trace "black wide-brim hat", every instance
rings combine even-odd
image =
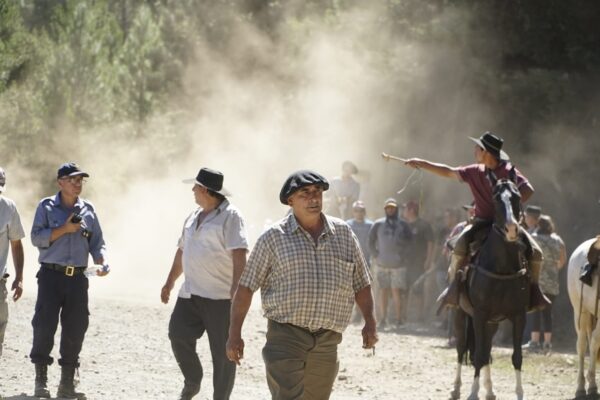
[[[183,180],[183,183],[191,184],[191,183],[200,185],[212,191],[220,194],[224,196],[231,196],[231,194],[228,190],[223,187],[224,175],[219,171],[214,170],[207,168],[201,168],[196,177]]]
[[[510,158],[508,154],[502,150],[503,143],[503,139],[488,131],[483,134],[480,138],[469,137],[469,139],[476,143],[480,147],[488,152],[492,154],[501,160],[508,161]]]
[[[323,189],[325,191],[329,189],[329,183],[325,177],[313,171],[307,170],[303,170],[292,173],[286,180],[281,189],[279,197],[281,204],[288,205],[287,199],[296,191],[304,187],[312,185],[320,185]]]

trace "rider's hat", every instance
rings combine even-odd
[[[480,147],[493,155],[497,158],[501,160],[509,160],[508,154],[502,150],[503,143],[503,139],[489,131],[487,131],[479,138],[468,137]]]

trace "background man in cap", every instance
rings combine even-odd
[[[47,388],[47,366],[53,363],[53,359],[50,355],[52,349],[59,316],[61,320],[60,364],[62,373],[56,397],[84,399],[85,394],[75,392],[74,379],[75,369],[79,368],[79,355],[89,322],[88,305],[88,280],[84,273],[87,267],[90,254],[95,264],[104,266],[96,273],[101,276],[108,274],[108,266],[105,262],[106,252],[102,231],[94,207],[90,202],[79,197],[88,174],[80,169],[76,163],[65,163],[58,168],[57,181],[60,190],[56,195],[42,199],[36,210],[31,235],[33,245],[39,248],[39,260],[41,267],[37,275],[38,281],[38,291],[33,322],[33,344],[30,357],[35,366],[36,374],[34,396],[46,398],[51,397]]]
[[[346,220],[350,218],[352,214],[351,205],[360,198],[360,184],[352,177],[358,173],[358,169],[355,164],[350,161],[345,161],[342,165],[342,173],[341,177],[336,177],[331,180],[331,190],[326,196],[330,201],[325,214]]]
[[[362,251],[368,266],[370,267],[370,253],[368,245],[368,235],[373,223],[370,219],[366,218],[366,208],[364,202],[357,199],[352,206],[352,212],[353,218],[346,221],[358,239],[361,250]],[[352,322],[355,323],[359,323],[362,319],[360,312],[357,307],[354,307]],[[373,290],[375,296],[375,290]]]
[[[538,223],[540,218],[542,214],[542,210],[540,206],[532,205],[528,205],[525,209],[524,214],[524,218],[523,220],[525,229],[531,234],[535,233],[538,227]]]
[[[415,200],[411,200],[404,204],[402,217],[408,224],[410,228],[412,236],[412,244],[408,250],[407,274],[409,289],[411,289],[413,299],[416,304],[413,311],[418,319],[422,318],[426,311],[429,311],[431,305],[425,291],[425,283],[429,277],[433,278],[434,238],[433,230],[430,224],[419,216],[419,205]],[[421,284],[415,284],[418,279]]]
[[[7,304],[8,291],[6,285],[9,277],[7,265],[8,252],[10,247],[12,254],[12,258],[15,271],[15,277],[12,284],[11,289],[14,293],[12,297],[13,301],[17,301],[21,296],[23,291],[22,287],[24,258],[24,254],[21,239],[25,236],[19,213],[13,200],[3,196],[5,190],[6,176],[4,169],[0,168],[0,357],[2,354],[3,342],[8,319],[8,302]]]
[[[260,288],[264,314],[268,321],[267,340],[263,352],[269,388],[273,399],[328,399],[338,370],[337,346],[350,319],[354,299],[361,310],[366,323],[362,331],[364,348],[372,348],[377,341],[376,328],[368,268],[357,239],[347,224],[339,219],[322,214],[322,193],[330,186],[324,177],[312,171],[298,171],[287,178],[280,192],[280,203],[290,206],[293,211],[260,236],[250,256],[233,301],[227,353],[229,359],[238,363],[243,356],[244,343],[241,337],[242,325],[251,303],[253,292]]]
[[[365,205],[362,201],[358,200],[352,204],[352,210],[353,218],[346,221],[358,239],[359,243],[367,264],[370,262],[370,254],[368,244],[368,235],[373,223],[370,219],[366,218],[366,209]]]
[[[468,184],[474,197],[475,207],[475,220],[470,229],[463,230],[456,244],[453,254],[452,261],[449,271],[450,279],[453,283],[456,272],[469,262],[470,250],[470,245],[480,230],[485,227],[489,227],[494,218],[494,204],[492,194],[491,179],[510,179],[514,171],[515,183],[520,191],[522,203],[530,198],[534,191],[527,178],[508,162],[509,157],[502,149],[503,143],[502,139],[490,132],[486,132],[479,138],[470,138],[475,144],[475,157],[476,163],[467,166],[453,167],[416,158],[407,159],[406,165],[426,170],[440,176],[457,180]],[[532,295],[530,307],[543,307],[546,303],[538,285],[538,281],[541,264],[541,252],[533,239],[527,236],[532,249],[529,261],[532,287]],[[456,284],[451,285],[442,303],[454,306],[458,304],[458,288]]]
[[[234,384],[236,365],[227,359],[225,346],[228,334],[231,299],[236,290],[239,278],[245,266],[248,244],[244,220],[239,210],[226,199],[229,194],[223,187],[224,176],[221,172],[202,167],[195,179],[186,180],[185,183],[193,183],[194,200],[200,207],[191,213],[185,221],[171,269],[166,282],[161,291],[161,301],[166,304],[169,300],[170,294],[178,277],[183,273],[185,279],[179,293],[169,324],[169,337],[174,355],[184,376],[184,387],[181,393],[180,400],[192,399],[200,390],[203,371],[196,349],[196,341],[206,332],[208,336],[212,356],[213,372],[214,400],[229,400]]]
[[[380,329],[385,328],[388,305],[388,300],[390,293],[393,299],[396,322],[399,326],[403,321],[403,300],[408,289],[407,272],[407,255],[412,237],[408,224],[399,217],[398,206],[395,199],[389,198],[384,203],[385,217],[376,220],[369,234],[369,248],[373,258],[373,262],[378,289],[378,297],[377,302],[380,320],[379,325]]]

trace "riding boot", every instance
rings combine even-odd
[[[445,306],[453,307],[458,307],[459,303],[460,287],[462,280],[463,269],[467,262],[468,257],[453,253],[450,265],[448,271],[449,285],[439,297],[437,300],[440,304],[438,311],[438,315]]]
[[[36,372],[35,380],[34,397],[43,398],[51,398],[50,392],[47,388],[47,372],[48,366],[45,364],[35,363],[35,374]]]
[[[528,312],[538,311],[544,309],[546,306],[551,304],[551,302],[543,293],[539,285],[539,276],[541,268],[541,260],[529,260],[530,270],[530,298]]]
[[[58,389],[57,394],[57,398],[62,398],[82,400],[86,400],[86,397],[84,393],[76,392],[75,389],[74,377],[75,373],[75,367],[71,366],[62,366],[61,371],[61,378]]]

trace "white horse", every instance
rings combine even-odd
[[[595,377],[596,363],[600,356],[599,352],[600,346],[600,326],[597,322],[596,314],[600,312],[600,308],[597,303],[599,294],[600,274],[596,271],[593,277],[592,286],[583,285],[579,278],[583,266],[588,262],[587,255],[589,250],[597,239],[590,239],[578,246],[569,259],[568,274],[568,292],[574,311],[574,321],[577,334],[577,351],[579,360],[576,399],[598,398],[598,390]],[[589,344],[590,359],[587,377],[588,383],[587,398],[586,394],[584,372],[584,357]]]

